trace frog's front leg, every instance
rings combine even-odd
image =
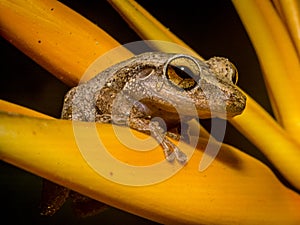
[[[185,163],[187,159],[186,155],[175,145],[166,137],[167,131],[161,125],[158,121],[151,120],[151,112],[146,105],[132,99],[124,94],[120,93],[112,88],[106,87],[100,90],[96,95],[96,105],[96,113],[95,117],[97,122],[112,123],[120,125],[126,125],[133,129],[152,135],[160,144],[163,148],[165,156],[168,161],[172,161],[176,158],[180,163]],[[176,139],[180,139],[177,136]]]
[[[129,124],[128,122],[129,127],[140,131],[146,133],[150,133],[160,144],[162,146],[165,157],[169,162],[174,161],[175,157],[180,163],[185,163],[187,159],[187,156],[173,143],[166,137],[166,132],[162,127],[158,121],[152,120],[147,118],[143,118],[131,116],[129,119]]]

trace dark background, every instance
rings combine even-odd
[[[206,59],[213,56],[224,56],[230,59],[237,67],[240,75],[238,85],[249,94],[271,114],[271,110],[257,58],[253,48],[238,16],[230,0],[193,1],[189,0],[181,1],[153,1],[140,0],[139,3],[174,33]],[[84,219],[78,219],[72,213],[69,201],[55,216],[48,218],[39,216],[38,206],[40,197],[41,185],[41,178],[31,174],[5,163],[1,161],[0,188],[0,193],[2,204],[0,213],[2,220],[10,221],[10,224],[157,224],[153,222],[119,210],[112,208],[99,215]],[[0,98],[58,118],[62,107],[63,97],[69,88],[1,37],[1,71],[2,77],[1,81]],[[113,37],[122,44],[140,40],[138,36],[134,33],[111,6],[105,1],[78,1],[64,0],[63,3],[67,5],[105,30]],[[227,130],[224,142],[231,144],[266,163],[268,162],[257,149],[233,128],[228,124]],[[209,120],[203,122],[209,125]]]

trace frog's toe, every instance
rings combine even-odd
[[[187,159],[187,158],[186,154],[181,151],[181,150],[176,147],[174,150],[175,155],[178,162],[183,164],[186,163]]]
[[[174,152],[171,152],[166,154],[165,152],[165,157],[168,162],[173,162],[175,160],[176,156]]]
[[[184,164],[187,160],[187,157],[185,153],[184,153],[176,146],[170,141],[168,139],[164,139],[164,143],[163,141],[162,145],[164,152],[166,160],[170,162],[174,161],[175,159],[180,163]]]

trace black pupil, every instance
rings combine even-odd
[[[188,67],[184,66],[172,66],[172,67],[178,76],[182,78],[183,79],[189,78],[193,78],[193,80],[195,76],[194,74]]]

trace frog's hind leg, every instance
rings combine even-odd
[[[95,118],[95,122],[104,123],[111,123],[112,121],[111,115],[109,114],[96,114]]]
[[[112,122],[112,118],[111,114],[112,110],[112,104],[117,94],[117,91],[113,89],[108,87],[105,87],[96,92],[94,102],[95,100],[95,122],[106,123],[110,123]]]
[[[81,218],[85,217],[92,216],[96,215],[104,211],[109,208],[109,206],[103,203],[85,196],[73,191],[70,191],[70,197],[72,200],[72,207],[76,215]]]
[[[65,202],[69,195],[69,189],[68,189],[64,187],[47,180],[43,180],[43,185],[41,201],[40,206],[41,211],[40,214],[42,215],[51,216],[55,214],[61,207]]]

